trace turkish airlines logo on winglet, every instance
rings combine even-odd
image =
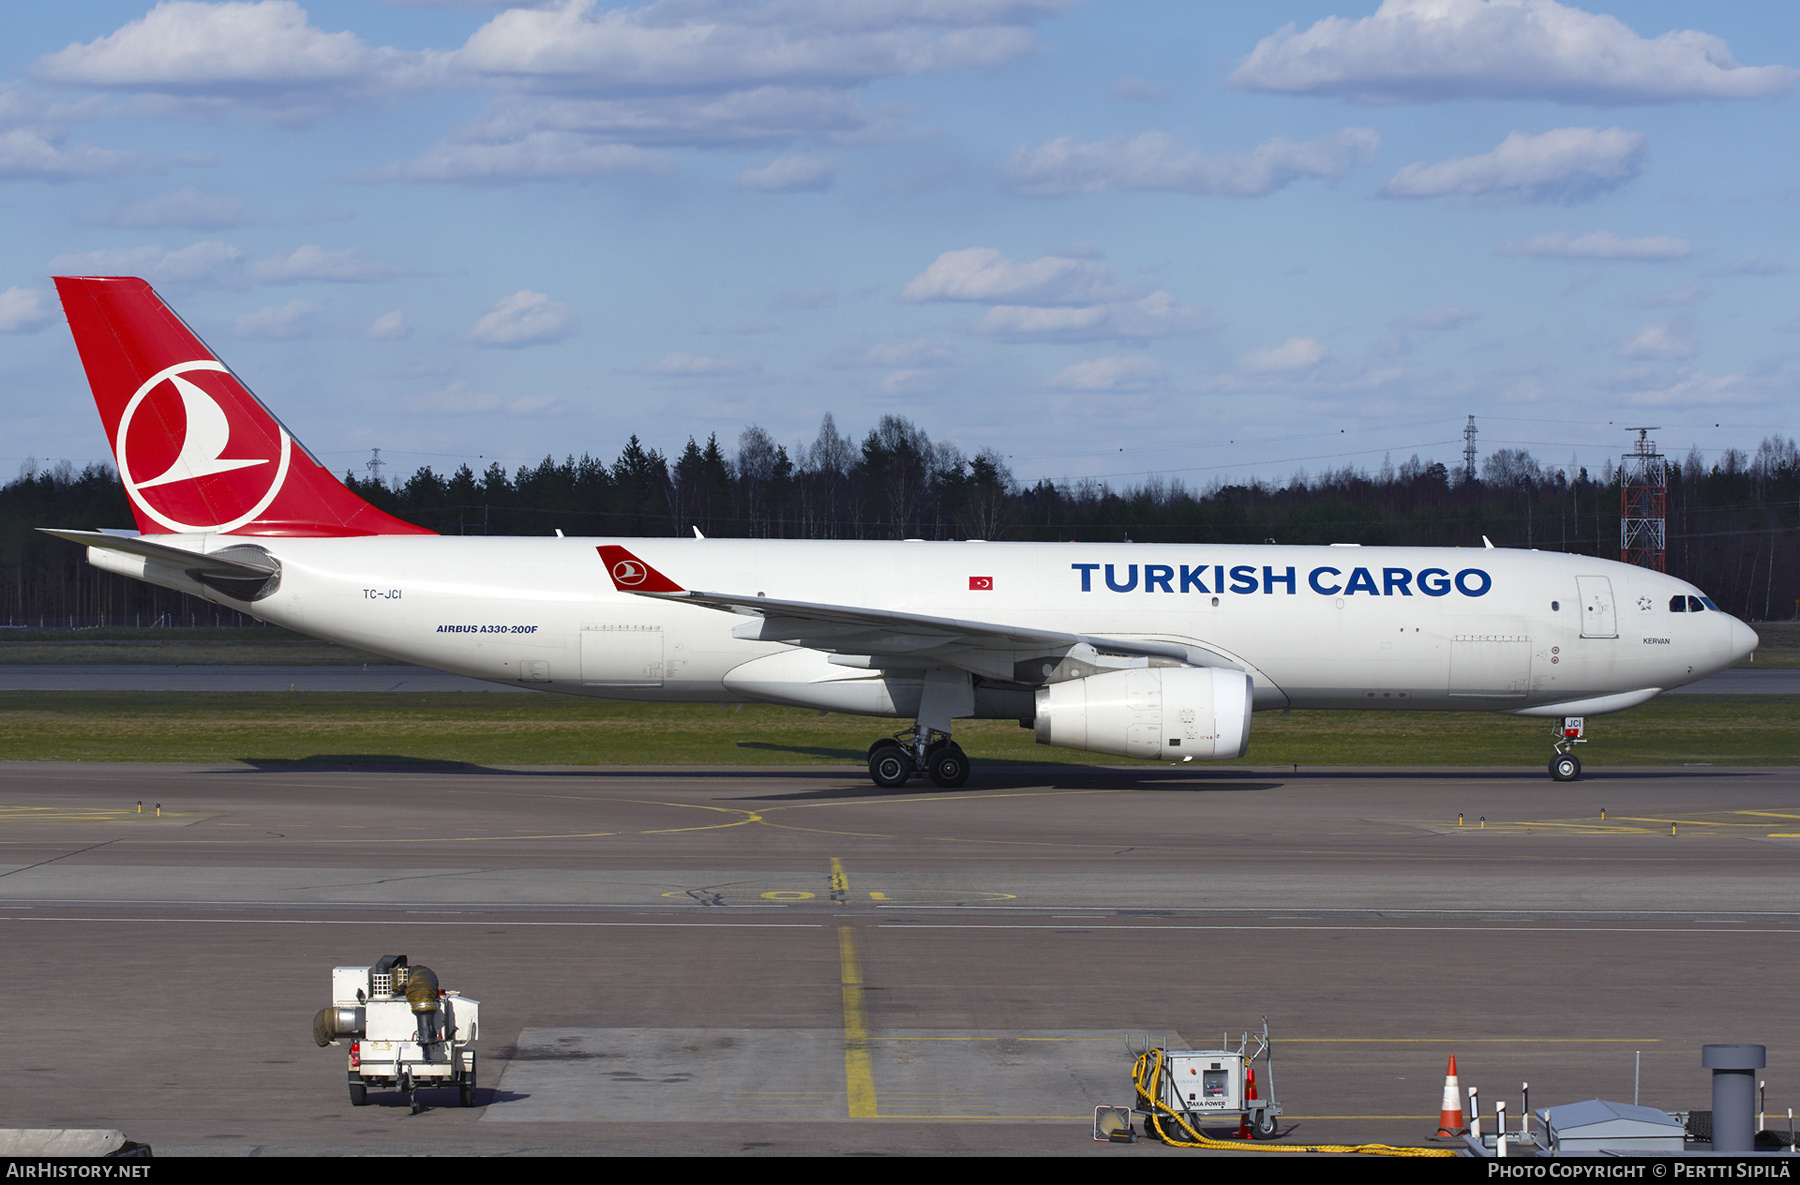
[[[147,517],[171,531],[187,533],[228,532],[255,521],[273,502],[286,482],[292,453],[292,439],[273,418],[259,417],[254,402],[230,389],[236,384],[225,365],[209,358],[169,366],[143,382],[126,404],[116,432],[116,460],[122,483],[130,499]],[[179,419],[184,425],[178,442],[169,426]]]
[[[623,592],[681,592],[685,590],[621,546],[615,545],[601,545],[596,548],[607,567],[616,590]]]

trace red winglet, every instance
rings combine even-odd
[[[596,548],[605,563],[617,591],[624,592],[684,592],[683,588],[619,545],[600,545]]]
[[[145,534],[213,532],[257,536],[355,536],[435,533],[390,516],[348,490],[306,450],[142,279],[124,277],[56,277],[55,282],[140,531]]]

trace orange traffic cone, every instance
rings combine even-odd
[[[1441,1108],[1440,1125],[1436,1132],[1437,1136],[1456,1136],[1462,1134],[1466,1128],[1463,1112],[1455,1056],[1449,1058]]]
[[[1253,1067],[1246,1066],[1246,1078],[1245,1103],[1259,1101]],[[1248,1117],[1248,1110],[1240,1115],[1240,1126],[1238,1134],[1238,1139],[1253,1139],[1253,1133],[1250,1127]]]

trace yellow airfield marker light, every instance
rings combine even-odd
[[[1480,829],[1485,829],[1485,816],[1480,816]]]
[[[136,807],[136,812],[139,816],[142,812],[142,800],[137,800]]]
[[[1458,819],[1458,827],[1464,826],[1464,814],[1461,812],[1459,812]]]
[[[156,802],[155,807],[156,817],[160,819],[161,804]]]
[[[1602,807],[1600,813],[1600,819],[1603,823],[1606,818],[1606,808]]]
[[[1671,821],[1671,837],[1677,837],[1677,821]]]

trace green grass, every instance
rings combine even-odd
[[[719,706],[626,704],[564,696],[503,694],[0,692],[0,760],[225,762],[342,764],[443,762],[479,765],[783,765],[860,766],[869,742],[902,723],[759,705]],[[1249,754],[1234,765],[1542,765],[1550,758],[1550,721],[1468,713],[1261,713],[1254,720]],[[1800,762],[1800,696],[1670,696],[1625,713],[1589,720],[1591,742],[1578,751],[1588,765],[1776,765]],[[966,721],[958,725],[957,738],[978,764],[1131,765],[1130,760],[1036,745],[1030,732],[1009,721]]]

